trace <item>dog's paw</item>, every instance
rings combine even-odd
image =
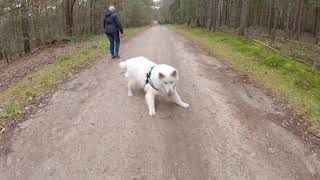
[[[128,92],[128,96],[131,97],[133,96],[133,93],[132,92]]]
[[[148,115],[152,117],[156,116],[156,112],[149,112]]]
[[[191,106],[189,104],[185,103],[182,105],[182,107],[187,109]]]

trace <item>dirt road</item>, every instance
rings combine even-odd
[[[78,179],[143,180],[201,180],[224,179],[319,179],[319,162],[316,157],[299,139],[283,128],[268,119],[285,116],[262,90],[243,82],[243,76],[207,54],[189,41],[163,26],[154,26],[122,46],[122,59],[138,56],[144,56],[158,62],[170,64],[180,70],[179,92],[184,100],[192,106],[187,111],[160,98],[157,107],[158,115],[153,118],[147,116],[147,110],[142,92],[136,92],[134,97],[127,97],[126,83],[117,63],[106,58],[98,60],[89,68],[79,73],[54,94],[47,105],[29,119],[16,128],[8,144],[2,146],[3,150],[0,161],[0,179]]]

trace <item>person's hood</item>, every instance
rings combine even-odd
[[[108,9],[105,15],[107,17],[111,16],[111,15],[115,13],[109,10]]]

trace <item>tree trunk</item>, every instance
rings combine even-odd
[[[316,34],[315,43],[317,46],[319,44],[320,38],[320,29],[318,29]]]
[[[296,40],[299,40],[301,33],[302,28],[302,24],[304,12],[304,4],[305,4],[304,0],[299,0],[299,12],[297,25]]]
[[[64,0],[64,4],[65,18],[65,22],[66,26],[65,33],[67,36],[72,36],[73,34],[73,25],[74,27],[73,20],[73,10],[74,4],[76,0]]]
[[[191,27],[191,17],[188,17],[187,23],[189,27],[190,25]]]
[[[269,9],[269,13],[268,26],[268,34],[271,35],[272,27],[272,23],[274,16],[274,2],[275,4],[274,0],[272,0],[272,3]]]
[[[1,48],[0,50],[0,61],[3,60],[4,56],[2,53]]]
[[[28,13],[27,8],[25,2],[23,2],[21,8],[21,27],[23,39],[24,50],[25,54],[27,54],[31,52],[31,49],[29,35],[29,28]]]
[[[200,26],[199,19],[199,14],[200,14],[199,10],[200,12],[199,1],[197,1],[196,6],[196,12],[193,24],[195,25],[193,26],[199,27]]]
[[[6,59],[7,64],[10,64],[10,61],[8,57],[7,52],[8,51],[4,50],[4,55]]]
[[[94,27],[93,18],[93,11],[94,1],[92,0],[90,1],[89,14],[89,34],[93,34],[93,25]]]
[[[41,7],[37,6],[33,9],[35,9],[34,12],[35,15],[33,17],[33,26],[34,32],[35,46],[37,46],[37,47],[41,45],[42,44],[40,32],[39,23],[38,23],[40,19],[40,8]]]
[[[216,31],[217,29],[218,14],[218,10],[219,0],[215,0],[214,13],[214,15],[213,28],[214,26],[213,30]]]
[[[89,22],[84,21],[84,22],[80,24],[80,31],[82,35],[87,34],[88,32],[87,23]],[[87,14],[87,7],[88,1],[83,1],[82,8],[83,8],[82,11],[83,11],[82,14],[82,19],[85,20],[86,20]]]
[[[232,0],[230,0],[228,4],[228,9],[227,18],[227,22],[228,30],[231,26],[231,22],[232,18],[231,13],[232,15],[231,11],[232,13]]]
[[[314,23],[313,32],[314,37],[318,36],[317,35],[318,24],[319,16],[319,7],[315,7],[315,19]]]
[[[221,26],[222,24],[222,16],[223,2],[222,0],[219,0],[218,5],[218,14],[217,12],[218,20],[218,26]]]
[[[241,10],[240,21],[239,35],[244,36],[246,31],[248,19],[248,0],[242,0]]]
[[[207,6],[208,0],[203,1],[205,2],[203,5],[203,11],[204,9],[203,16],[203,26],[206,27],[207,27],[208,23],[207,24],[208,20],[207,22],[207,15],[208,17],[207,13],[208,9]],[[182,1],[180,1],[180,11],[182,11],[181,6],[182,2],[181,4]],[[181,22],[183,22],[182,20]]]
[[[181,23],[185,23],[184,8],[184,2],[182,1],[180,1],[180,17]],[[124,21],[123,19],[124,23],[123,23],[125,27],[126,22],[125,24],[126,19],[125,21],[126,18],[125,11],[126,13],[125,8],[125,0],[123,0],[123,10],[124,14],[123,12],[124,16],[123,14],[124,18]],[[206,23],[207,25],[207,22]]]
[[[228,10],[229,6],[229,0],[226,0],[224,14],[224,20],[223,24],[224,26],[228,25],[228,18],[229,8]]]
[[[298,11],[293,14],[295,14],[294,17],[292,24],[292,26],[291,35],[289,36],[294,36],[295,33],[297,28],[297,19],[299,12]]]
[[[214,4],[214,0],[210,0],[210,18],[209,31],[212,31],[213,22],[214,10],[213,12]]]
[[[276,38],[276,33],[278,24],[279,14],[280,13],[278,9],[276,9],[275,12],[275,16],[272,32],[272,43],[274,43]]]
[[[234,8],[236,12],[234,16],[235,16],[235,27],[240,27],[241,14],[241,10],[242,0],[235,1],[237,2],[237,3]]]
[[[286,39],[289,39],[290,37],[290,29],[289,31],[290,21],[291,7],[291,3],[292,5],[291,1],[288,1],[288,6],[286,19],[285,30],[285,35]]]
[[[216,31],[217,16],[218,2],[220,0],[212,0],[212,5],[211,16],[211,20],[210,31]]]

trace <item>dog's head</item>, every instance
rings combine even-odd
[[[164,88],[167,95],[169,96],[173,95],[177,80],[179,79],[177,70],[170,66],[163,65],[159,70],[158,74],[158,78],[162,87]]]

